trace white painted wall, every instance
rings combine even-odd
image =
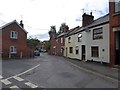
[[[75,53],[75,58],[78,59],[80,59],[81,61],[82,57],[82,50],[81,52],[82,48],[82,45],[85,45],[86,41],[86,32],[84,32],[86,31],[80,32],[76,34],[75,35],[75,47],[78,46],[79,46],[79,54],[76,55]],[[81,32],[82,35],[82,39],[81,42],[78,42],[78,36]]]
[[[72,35],[66,38],[65,39],[65,49],[64,56],[66,56],[66,47],[68,48],[67,55],[67,57],[72,58],[78,59],[81,60],[82,58],[82,50],[81,52],[82,45],[85,45],[86,51],[86,58],[85,56],[86,60],[100,61],[99,62],[103,61],[102,62],[110,63],[110,57],[109,59],[110,55],[109,54],[110,50],[109,52],[110,47],[109,32],[109,24],[103,24],[105,25],[98,26],[90,29],[90,32],[86,32],[84,31],[80,32],[82,35],[82,41],[80,42],[78,42],[78,37],[79,33]],[[93,40],[93,29],[100,28],[102,27],[103,29],[103,39]],[[95,58],[97,57],[91,57],[91,46],[98,46],[99,48],[99,57]],[[79,46],[79,54],[76,55],[75,51],[75,47],[78,46]],[[71,55],[69,52],[69,47],[73,47],[73,52]],[[68,43],[68,38],[71,37],[71,43]],[[101,50],[105,49],[104,50],[104,51]]]
[[[100,61],[108,63],[110,62],[109,59],[109,47],[110,49],[109,42],[110,44],[109,35],[109,24],[104,24],[106,25],[99,26],[91,29],[91,32],[86,32],[86,59],[88,60],[92,60],[93,58],[93,61],[99,61],[102,62]],[[103,27],[103,39],[93,40],[93,29],[97,28],[101,28],[99,27]],[[99,57],[98,58],[92,57],[91,56],[91,46],[99,46]],[[105,51],[102,51],[103,48]]]
[[[73,35],[70,36],[65,38],[65,48],[64,52],[65,50],[64,56],[66,56],[66,46],[68,48],[67,51],[67,57],[71,58],[75,58],[75,54],[74,56],[75,52],[74,50],[75,48],[75,36]],[[73,53],[69,53],[69,47],[73,47]],[[68,43],[68,38],[71,37],[71,41],[72,42]]]

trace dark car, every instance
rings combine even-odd
[[[37,50],[34,51],[34,56],[40,56],[40,52]]]

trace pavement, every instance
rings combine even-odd
[[[120,69],[118,65],[118,67],[110,66],[107,64],[96,62],[88,62],[90,61],[87,62],[83,60],[82,62],[82,60],[72,59],[69,58],[63,57],[67,59],[66,60],[74,66],[80,69],[90,73],[94,74],[103,78],[111,79],[112,80],[116,82],[119,82],[119,87],[120,85]]]

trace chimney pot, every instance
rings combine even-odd
[[[24,27],[24,25],[21,19],[20,24],[20,25],[23,29]]]
[[[82,25],[83,27],[88,25],[94,20],[94,16],[93,16],[91,11],[90,15],[89,15],[85,13],[82,15]]]

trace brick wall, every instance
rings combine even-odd
[[[4,28],[3,27],[2,34],[2,47],[3,45],[2,50],[3,48],[2,53],[3,51],[2,56],[4,58],[9,58],[9,47],[12,45],[16,46],[17,50],[17,53],[16,54],[12,54],[11,57],[14,58],[20,58],[21,52],[23,57],[32,56],[28,53],[32,53],[33,50],[28,49],[27,44],[26,46],[27,33],[24,31],[22,29],[18,24],[14,22],[15,23],[13,23],[9,25]],[[13,31],[17,31],[18,33],[18,39],[11,39],[10,36],[10,32]]]
[[[116,14],[115,16],[114,10],[114,6],[115,8],[114,3],[115,2],[110,2],[109,4],[110,18],[110,64],[113,65],[115,64],[115,56],[116,58],[115,49],[115,33],[113,32],[113,28],[116,27],[120,26],[120,14]]]

